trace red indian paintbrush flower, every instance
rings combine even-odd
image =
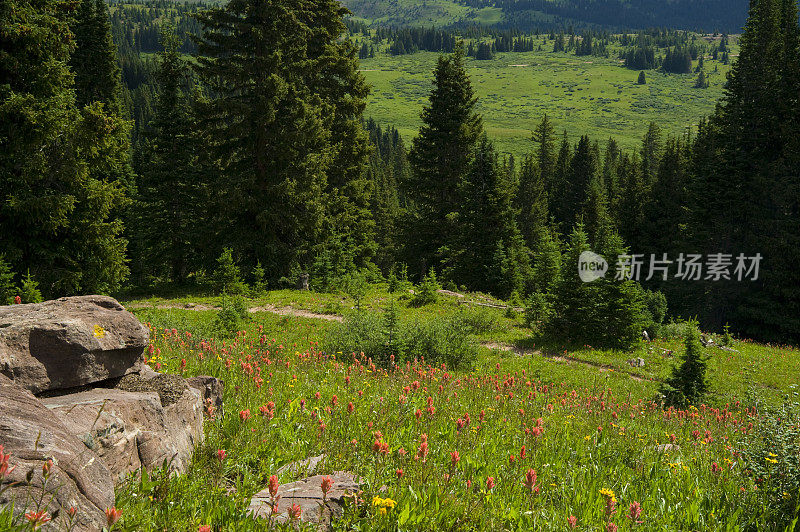
[[[487,490],[491,491],[496,485],[494,477],[488,477],[486,483]]]
[[[641,517],[642,509],[640,502],[635,501],[630,504],[629,511],[629,515],[628,517],[634,521],[641,522],[637,520]]]
[[[531,492],[538,492],[539,488],[536,486],[537,482],[537,474],[536,470],[531,468],[526,472],[525,487]]]
[[[294,503],[288,510],[288,514],[291,520],[294,521],[299,520],[301,516],[301,508],[298,504]]]
[[[250,410],[248,409],[244,409],[246,410],[242,410],[239,412],[239,416],[242,421],[247,421],[250,417]]]
[[[572,515],[568,518],[567,522],[571,529],[575,529],[577,526],[577,519],[578,518],[573,515]]]
[[[35,530],[42,525],[52,520],[45,509],[37,512],[30,511],[25,514],[25,518],[29,521]]]
[[[451,462],[452,466],[455,466],[460,460],[460,456],[458,452],[459,451],[454,451],[450,453],[451,457]]]
[[[105,513],[107,520],[107,526],[111,526],[118,522],[122,515],[122,511],[115,507],[105,509]]]
[[[332,482],[331,477],[327,476],[322,479],[321,485],[321,489],[323,493],[323,499],[326,498],[327,494],[330,490],[332,486]]]
[[[278,479],[276,475],[272,475],[269,479],[268,487],[270,495],[274,500],[277,493],[279,486]]]
[[[224,461],[227,456],[227,454],[225,450],[224,449],[220,449],[218,450],[217,451],[217,457],[220,462]]]

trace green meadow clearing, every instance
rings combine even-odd
[[[500,151],[519,157],[529,151],[531,131],[546,112],[560,131],[566,130],[572,142],[585,133],[594,139],[603,140],[613,136],[625,149],[637,147],[650,122],[655,122],[667,132],[680,136],[694,129],[700,119],[711,114],[723,91],[726,73],[730,67],[707,57],[704,65],[711,85],[707,90],[694,88],[697,74],[676,75],[653,70],[646,71],[647,85],[637,85],[638,71],[625,68],[616,57],[616,51],[610,50],[610,58],[553,53],[552,41],[542,45],[543,51],[498,53],[492,60],[465,59],[478,100],[477,109],[484,117],[485,129]],[[394,125],[409,143],[421,125],[419,116],[431,89],[432,73],[439,54],[425,51],[407,55],[392,56],[381,51],[375,57],[361,60],[361,70],[372,89],[364,114],[381,124]]]
[[[792,435],[797,433],[797,376],[800,372],[798,349],[734,340],[729,349],[708,348],[711,391],[704,403],[681,410],[661,408],[656,390],[682,354],[682,324],[666,324],[662,337],[628,351],[598,351],[591,347],[537,346],[521,315],[485,305],[504,305],[482,294],[441,294],[436,303],[414,308],[406,291],[389,295],[384,284],[373,285],[360,304],[342,294],[277,290],[244,301],[248,309],[234,334],[217,328],[222,297],[191,295],[127,299],[124,304],[151,329],[151,345],[146,355],[151,368],[170,373],[214,375],[226,381],[223,406],[207,420],[205,443],[196,449],[190,471],[176,478],[160,472],[128,480],[116,494],[123,517],[114,530],[136,531],[177,530],[257,531],[266,529],[315,530],[315,525],[252,518],[248,507],[251,496],[268,485],[288,483],[303,475],[280,467],[310,456],[323,455],[321,474],[349,470],[359,477],[362,489],[333,524],[333,530],[579,530],[583,531],[672,530],[794,530],[798,520]],[[336,345],[337,332],[361,315],[382,319],[394,299],[399,323],[427,323],[457,318],[469,328],[473,360],[458,367],[444,366],[439,358],[400,358],[380,362]],[[644,357],[645,367],[630,367],[628,359]]]

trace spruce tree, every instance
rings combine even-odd
[[[559,180],[557,188],[553,194],[553,202],[556,207],[553,211],[555,220],[565,232],[575,223],[587,196],[588,187],[597,174],[597,155],[590,142],[589,136],[582,136],[578,143],[570,160],[568,171],[565,179]]]
[[[527,155],[522,163],[516,197],[516,207],[518,211],[518,226],[528,247],[533,248],[549,221],[548,204],[546,186],[541,169],[534,161],[532,156]]]
[[[686,336],[684,342],[685,347],[680,366],[673,368],[672,374],[665,382],[661,389],[667,405],[684,408],[690,405],[697,405],[709,389],[706,375],[708,358],[704,354],[700,340],[696,322],[691,321],[686,323]]]
[[[522,236],[517,227],[512,202],[512,188],[507,175],[503,173],[492,144],[483,136],[474,156],[472,165],[458,189],[463,201],[462,207],[456,216],[455,232],[450,236],[444,248],[445,254],[443,262],[447,278],[466,285],[472,289],[493,293],[501,297],[507,297],[514,291],[521,292],[530,274],[530,257]],[[493,231],[487,231],[486,227],[492,227]]]
[[[117,59],[117,49],[113,41],[105,0],[81,0],[72,27],[75,39],[75,49],[70,58],[70,66],[75,75],[75,91],[79,107],[98,101],[104,104],[109,113],[118,114],[122,113],[122,97],[120,81],[120,69]]]
[[[655,180],[662,147],[661,131],[657,124],[651,122],[645,135],[642,140],[642,146],[640,151],[643,182],[646,188],[649,188]]]
[[[173,24],[163,23],[161,40],[163,50],[160,54],[156,76],[158,90],[153,121],[144,128],[141,145],[142,161],[139,165],[136,205],[136,225],[134,247],[136,254],[134,265],[141,282],[146,271],[147,276],[181,282],[189,272],[201,267],[199,250],[203,241],[202,226],[196,222],[204,217],[202,209],[207,203],[207,195],[196,154],[200,139],[194,134],[195,126],[190,91],[188,68],[179,51],[180,41]]]
[[[125,259],[126,241],[121,237],[122,223],[114,214],[124,206],[125,197],[120,183],[111,177],[121,171],[120,154],[128,151],[126,123],[117,116],[107,114],[101,103],[94,103],[79,110],[76,106],[71,74],[68,67],[69,55],[73,42],[59,2],[48,0],[24,3],[12,0],[4,3],[2,17],[6,25],[3,40],[4,54],[0,54],[0,247],[15,271],[30,271],[39,280],[46,298],[84,292],[102,293],[117,289],[128,274]]]
[[[682,244],[686,241],[685,226],[688,220],[687,204],[689,203],[686,149],[678,140],[671,138],[667,140],[658,170],[657,177],[647,201],[643,208],[643,220],[647,220],[641,227],[641,247],[635,251],[647,255],[654,254],[661,258],[663,252],[674,258],[682,251]]]
[[[590,250],[588,238],[582,224],[578,222],[570,235],[559,278],[553,292],[553,315],[547,324],[544,332],[552,342],[561,344],[565,342],[585,345],[590,340],[599,336],[603,327],[602,309],[603,305],[600,284],[596,282],[584,282],[580,279],[578,267],[580,254]]]
[[[17,290],[14,281],[14,274],[9,263],[5,261],[3,256],[0,254],[0,305],[8,305],[13,304],[15,295],[17,295]]]
[[[800,296],[794,288],[798,281],[797,264],[800,259],[796,229],[800,221],[798,214],[796,136],[797,96],[797,8],[779,0],[760,0],[751,3],[749,17],[740,41],[740,54],[729,75],[724,96],[715,114],[699,135],[693,151],[691,232],[695,249],[708,253],[726,253],[754,257],[759,252],[763,258],[758,280],[747,279],[705,283],[702,287],[701,317],[704,326],[721,329],[727,321],[737,333],[768,340],[795,342],[800,330]]]
[[[350,40],[339,38],[346,30],[343,19],[349,12],[337,0],[312,0],[309,5],[297,11],[298,18],[312,30],[306,53],[314,62],[313,68],[297,70],[302,74],[310,92],[323,100],[329,121],[330,149],[333,156],[327,170],[325,226],[321,248],[325,246],[325,237],[339,231],[341,241],[351,248],[356,266],[363,267],[374,257],[377,250],[375,228],[371,207],[372,196],[375,191],[367,169],[369,153],[369,137],[363,127],[362,118],[369,90],[359,66],[357,50]]]
[[[220,164],[219,176],[212,185],[220,227],[226,227],[221,243],[236,248],[248,268],[260,261],[272,280],[301,264],[310,265],[314,254],[325,248],[332,235],[328,214],[358,221],[360,227],[368,196],[359,201],[354,219],[347,216],[351,183],[358,194],[366,190],[366,178],[362,179],[363,133],[348,130],[359,111],[361,90],[357,73],[350,72],[354,61],[335,45],[342,30],[342,8],[329,2],[235,0],[197,15],[205,30],[196,40],[199,52],[197,72],[214,97],[201,106],[203,140]],[[353,101],[346,103],[348,87],[354,91]],[[334,131],[343,137],[337,146]]]
[[[421,116],[422,125],[409,153],[409,160],[412,170],[409,180],[403,184],[404,195],[409,201],[409,218],[406,223],[408,231],[406,256],[409,263],[421,266],[423,272],[438,261],[439,249],[446,245],[448,236],[455,233],[454,216],[461,208],[462,200],[460,188],[466,174],[470,168],[476,144],[482,132],[482,119],[474,110],[476,98],[464,66],[463,49],[460,45],[452,55],[439,58],[434,74],[434,86]]]

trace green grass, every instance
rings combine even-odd
[[[365,312],[384,312],[392,298],[396,299],[399,319],[406,322],[425,321],[461,313],[476,314],[491,327],[473,336],[481,354],[478,369],[489,367],[498,362],[513,364],[523,358],[544,375],[549,373],[554,381],[563,381],[573,386],[585,385],[588,377],[593,382],[609,382],[620,392],[629,392],[637,399],[651,399],[655,394],[660,382],[668,376],[682,349],[682,339],[659,339],[630,351],[597,350],[590,347],[537,345],[534,340],[534,332],[525,326],[522,316],[508,318],[502,309],[467,304],[473,302],[503,305],[503,302],[482,294],[466,293],[464,298],[441,294],[436,303],[419,308],[411,306],[411,296],[407,291],[397,294],[388,294],[385,283],[372,286],[361,305]],[[732,352],[716,348],[708,349],[711,391],[707,401],[718,406],[737,401],[744,401],[775,406],[779,404],[800,372],[800,351],[792,347],[764,345],[748,341],[737,341]],[[215,310],[198,311],[179,308],[189,303],[210,307],[220,306],[221,297],[185,295],[168,299],[159,297],[131,299],[123,301],[140,319],[157,327],[192,331],[195,336],[217,337],[219,333],[212,328]],[[355,302],[344,294],[288,290],[276,290],[246,301],[249,307],[291,308],[319,314],[345,316],[355,311]],[[289,343],[302,345],[312,338],[324,344],[327,333],[337,322],[295,316],[280,316],[267,311],[250,314],[251,326],[261,326],[264,331]],[[641,357],[647,364],[642,368],[630,367],[628,360]]]
[[[794,495],[780,492],[785,457],[764,446],[759,434],[769,418],[746,407],[780,404],[800,369],[797,349],[735,341],[734,352],[709,349],[712,391],[705,404],[668,415],[651,399],[674,362],[663,350],[681,353],[681,340],[658,340],[628,352],[552,348],[523,356],[483,348],[474,368],[460,370],[401,363],[389,373],[347,353],[326,353],[326,338],[335,322],[256,312],[236,337],[199,343],[211,337],[215,312],[160,307],[188,303],[215,305],[219,298],[188,296],[169,300],[155,298],[126,301],[138,317],[150,325],[154,354],[149,363],[162,371],[178,372],[182,358],[187,360],[186,375],[211,374],[226,380],[224,406],[206,425],[206,441],[196,452],[191,470],[179,477],[156,476],[130,480],[117,494],[117,504],[124,512],[121,531],[196,530],[199,525],[212,524],[215,530],[261,530],[268,524],[247,517],[247,503],[281,465],[324,452],[322,471],[351,470],[363,480],[362,504],[349,505],[336,530],[568,530],[568,517],[576,516],[578,530],[604,530],[610,521],[624,530],[782,530],[791,519]],[[247,302],[251,306],[291,307],[315,312],[337,304],[346,315],[354,303],[343,295],[280,290]],[[534,350],[530,330],[498,309],[488,309],[490,328],[475,337],[476,342],[508,343]],[[431,319],[464,311],[457,297],[443,295],[437,303],[416,310],[400,300],[401,320]],[[365,312],[380,312],[390,296],[381,285],[373,287],[364,302]],[[397,502],[384,516],[370,503],[375,495]],[[613,490],[618,509],[609,515],[602,489]],[[527,470],[537,470],[536,492],[523,486]],[[640,524],[627,517],[632,503],[641,503]],[[646,359],[646,367],[633,369],[625,361],[638,355]],[[259,416],[259,408],[272,401],[274,416]],[[427,437],[428,457],[417,459],[424,433]],[[374,440],[388,443],[387,453],[373,452]],[[748,473],[749,460],[762,465],[758,476]],[[680,448],[661,453],[656,446],[673,442]],[[222,464],[216,458],[217,448],[229,453]],[[278,479],[282,484],[296,479],[291,472]],[[466,294],[465,300],[484,301],[479,294]],[[455,421],[471,417],[461,432]],[[242,422],[239,412],[249,410],[251,418]],[[497,485],[489,490],[487,478],[492,477]]]
[[[583,133],[602,142],[612,136],[626,148],[638,148],[649,122],[655,122],[669,133],[682,136],[688,129],[694,131],[700,119],[711,114],[722,92],[729,66],[707,59],[705,69],[709,75],[710,87],[706,90],[693,88],[697,74],[678,75],[646,70],[647,85],[637,85],[638,72],[624,68],[612,52],[612,58],[578,57],[571,54],[552,53],[552,42],[544,45],[542,52],[498,53],[493,60],[481,61],[467,58],[467,67],[478,98],[477,110],[483,117],[487,133],[501,151],[518,157],[530,151],[531,131],[546,112],[554,122],[560,134],[565,129],[573,142]],[[374,58],[360,60],[363,74],[372,88],[365,114],[380,123],[397,127],[408,144],[415,135],[420,125],[419,115],[431,89],[432,73],[439,54],[430,52],[393,56],[381,52]]]

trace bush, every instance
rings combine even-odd
[[[354,300],[355,304],[356,310],[361,310],[361,304],[364,297],[366,296],[369,286],[367,279],[363,272],[352,272],[345,277],[344,282],[344,287],[346,294]]]
[[[423,323],[418,323],[407,329],[404,335],[405,359],[424,359],[427,364],[436,365],[443,363],[449,368],[470,368],[477,357],[477,351],[469,338],[467,325],[459,315],[448,318],[439,318]]]
[[[460,314],[459,318],[465,325],[471,334],[483,334],[491,332],[497,329],[500,324],[499,315],[499,311],[492,309],[483,307],[481,308],[463,310]]]
[[[384,316],[371,312],[356,312],[346,317],[344,321],[332,330],[326,343],[327,350],[345,355],[362,352],[377,365],[389,368],[391,355],[395,355],[395,360],[398,364],[404,361],[424,358],[426,362],[435,365],[443,363],[451,368],[470,367],[477,355],[477,351],[469,339],[470,325],[459,315],[447,318],[436,318],[427,322],[399,323],[396,314],[390,307]]]
[[[216,334],[229,337],[235,335],[240,329],[242,319],[248,315],[246,305],[243,298],[240,296],[229,297],[223,293],[221,307],[214,320],[213,328]]]
[[[528,327],[535,330],[540,330],[546,327],[552,315],[552,306],[547,295],[540,292],[535,292],[529,296],[525,306],[525,322]]]
[[[416,289],[414,298],[412,300],[411,304],[418,307],[434,303],[438,300],[438,291],[441,287],[437,279],[436,274],[433,268],[431,268],[428,274],[423,279]]]
[[[660,291],[643,290],[643,299],[648,315],[646,319],[645,328],[651,338],[655,338],[659,336],[661,332],[661,328],[667,313],[667,303],[666,296]]]
[[[268,285],[265,279],[265,272],[259,260],[254,268],[252,274],[253,279],[252,294],[255,298],[256,297],[263,295],[267,290]]]
[[[685,351],[682,357],[682,362],[680,366],[673,368],[672,374],[665,382],[661,390],[667,405],[683,408],[689,405],[697,405],[708,390],[708,385],[706,380],[707,358],[703,353],[696,322],[688,322],[685,340]]]

